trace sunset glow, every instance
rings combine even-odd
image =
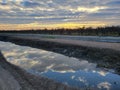
[[[80,0],[0,0],[0,30],[9,30],[13,29],[17,30],[24,29],[30,29],[55,28],[77,28],[85,26],[86,27],[94,27],[103,26],[120,25],[120,1],[118,0],[84,0],[86,1]]]
[[[46,29],[50,29],[65,28],[69,28],[67,29],[71,28],[70,29],[76,28],[89,27],[94,27],[105,26],[106,24],[101,23],[97,22],[95,23],[90,23],[92,24],[85,23],[81,24],[83,23],[66,23],[52,24],[41,24],[37,23],[25,24],[1,24],[0,26],[0,30],[26,30],[35,29],[33,30],[43,29],[48,28]]]

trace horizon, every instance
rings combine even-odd
[[[86,2],[81,0],[70,0],[72,1],[64,0],[59,1],[57,0],[46,0],[48,1],[39,0],[0,0],[0,30],[8,30],[13,29],[17,30],[32,29],[41,29],[48,28],[46,29],[65,28],[76,28],[87,27],[91,27],[95,28],[95,27],[114,26],[119,26],[120,24],[120,11],[119,13],[120,7],[120,1],[118,0],[105,0],[107,1],[101,0],[95,0],[89,1],[91,0],[86,0]]]
[[[33,30],[31,29],[36,30],[40,30],[49,29],[47,30],[56,29],[62,29],[60,28],[69,29],[74,29],[81,28],[86,27],[84,28],[90,27],[94,28],[101,27],[105,27],[105,24],[97,23],[93,24],[95,23],[90,24],[86,24],[82,23],[84,24],[80,23],[64,23],[54,24],[50,24],[44,25],[46,24],[33,23],[29,23],[31,24],[0,24],[0,31],[3,30]]]

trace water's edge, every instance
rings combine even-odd
[[[104,49],[94,48],[81,46],[69,45],[57,43],[53,42],[33,40],[20,38],[5,36],[0,36],[0,40],[3,41],[7,41],[12,42],[16,44],[25,46],[29,46],[42,49],[49,51],[51,51],[62,54],[67,56],[79,58],[88,59],[89,61],[90,62],[97,63],[98,68],[99,67],[103,67],[111,69],[115,69],[116,73],[120,74],[120,52],[118,51],[108,49]]]

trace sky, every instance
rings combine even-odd
[[[14,28],[30,28],[34,27],[38,28],[47,27],[51,28],[56,27],[68,27],[66,28],[77,27],[90,26],[94,27],[101,26],[120,25],[120,0],[0,0],[0,29],[3,28],[1,29],[7,28],[5,29],[13,28],[13,25],[15,26]]]

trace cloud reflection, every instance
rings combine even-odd
[[[25,46],[21,46],[17,45],[7,42],[0,42],[0,49],[7,60],[8,61],[25,69],[33,74],[42,75],[55,80],[59,82],[66,83],[69,85],[71,85],[77,87],[91,87],[100,88],[105,88],[109,90],[111,88],[116,88],[116,89],[120,88],[119,86],[120,82],[120,80],[119,82],[120,76],[115,74],[110,73],[104,69],[96,68],[96,64],[92,63],[90,63],[86,60],[73,58],[69,57],[59,54],[52,52],[47,51],[40,49],[33,48]],[[116,86],[113,84],[111,83],[116,82],[117,82],[118,86]]]
[[[111,88],[111,84],[108,82],[103,82],[98,84],[98,88],[103,89],[110,90]]]
[[[43,50],[27,47],[20,46],[12,44],[12,45],[9,43],[5,44],[7,43],[1,42],[1,44],[0,48],[2,51],[2,52],[8,61],[12,63],[20,66],[25,68],[26,69],[35,69],[42,72],[43,70],[43,72],[49,69],[54,70],[59,72],[62,71],[60,72],[75,71],[81,69],[81,70],[90,71],[96,69],[96,64],[90,63],[86,60],[81,60],[74,58],[70,58],[60,54],[55,54],[57,53],[50,52]],[[2,47],[7,47],[5,48]]]

